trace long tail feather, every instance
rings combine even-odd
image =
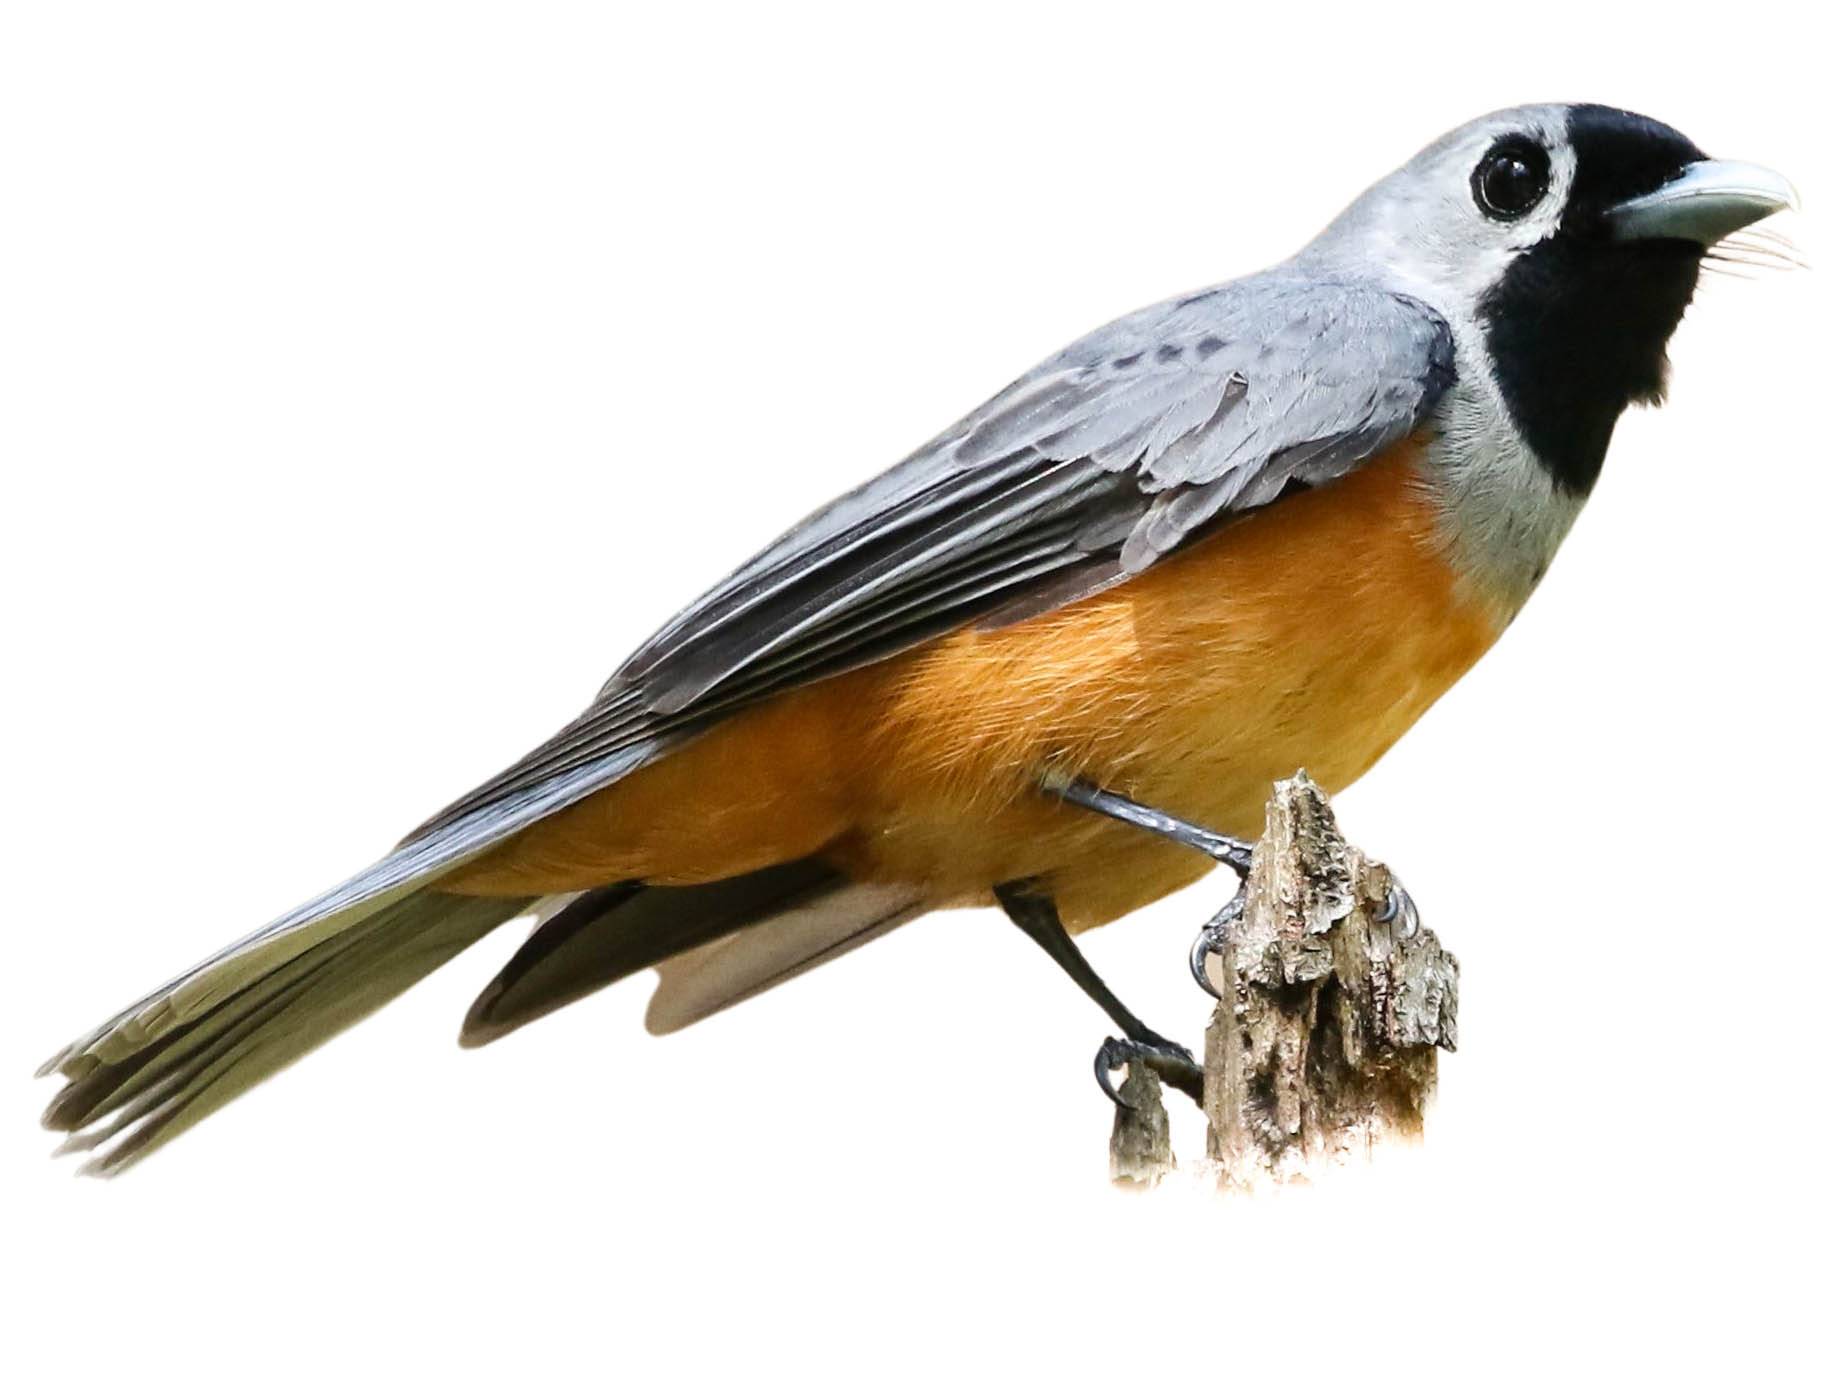
[[[44,1114],[48,1128],[72,1132],[63,1149],[99,1149],[83,1171],[108,1175],[130,1166],[259,1082],[370,1013],[526,906],[528,902],[416,891],[370,912],[355,923],[326,932],[314,943],[276,961],[266,946],[228,954],[194,973],[209,971],[216,993],[187,1007],[174,1002],[135,1043],[105,1038],[63,1066],[70,1079]]]
[[[41,1076],[57,1071],[72,1079],[132,1055],[176,1025],[190,1023],[265,974],[343,931],[361,926],[471,860],[482,851],[638,767],[666,741],[648,741],[452,819],[440,827],[414,836],[376,863],[331,890],[251,933],[154,991],[54,1055],[38,1070]]]

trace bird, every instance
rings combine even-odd
[[[1074,938],[1191,883],[1220,862],[1244,876],[1272,783],[1302,767],[1330,792],[1358,779],[1495,642],[1534,591],[1597,481],[1619,415],[1665,396],[1668,342],[1724,238],[1799,202],[1785,178],[1752,164],[1715,160],[1668,124],[1600,104],[1541,104],[1496,111],[1445,134],[1359,196],[1282,264],[1133,311],[1067,345],[899,462],[809,516],[677,614],[628,656],[576,720],[427,821],[364,871],[198,963],[55,1054],[42,1071],[65,1077],[44,1118],[103,1175],[128,1167],[513,918],[534,915],[534,928],[466,1014],[460,1042],[483,1045],[636,971],[659,969],[645,1024],[656,1034],[679,1030],[940,908],[998,907],[1110,1015],[1120,1033],[1101,1046],[1097,1070],[1150,1061],[1189,1091],[1192,1057],[1138,1018],[1085,961]],[[1413,923],[1416,908],[1399,886],[1384,915]],[[1197,939],[1196,969],[1226,922],[1226,910]]]

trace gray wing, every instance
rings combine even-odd
[[[1135,574],[1227,516],[1269,503],[1285,491],[1331,481],[1413,429],[1454,378],[1448,325],[1422,303],[1364,284],[1274,272],[1148,307],[1101,328],[1049,359],[896,466],[814,514],[702,596],[637,649],[581,717],[529,756],[427,823],[419,833],[626,751],[647,760],[663,745],[764,696],[886,656],[972,621],[1003,622],[1059,605]]]

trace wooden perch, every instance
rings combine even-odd
[[[1420,927],[1406,939],[1398,925],[1378,923],[1389,891],[1390,873],[1345,843],[1325,795],[1301,772],[1273,789],[1264,836],[1255,849],[1241,917],[1229,926],[1221,955],[1209,957],[1209,977],[1223,994],[1206,1029],[1203,1097],[1208,1123],[1206,1168],[1222,1187],[1239,1188],[1311,1175],[1321,1164],[1365,1152],[1383,1136],[1417,1134],[1436,1081],[1436,1052],[1456,1048],[1457,964],[1430,930]],[[1131,1106],[1117,1111],[1110,1148],[1114,1180],[1149,1185],[1174,1168],[1160,1086],[1154,1074],[1133,1067],[1120,1094]]]

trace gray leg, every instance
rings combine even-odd
[[[1252,845],[1160,811],[1080,778],[1063,783],[1043,782],[1042,789],[1047,794],[1198,851],[1229,867],[1244,881],[1250,870]],[[1207,976],[1206,961],[1209,954],[1219,952],[1228,927],[1244,910],[1243,887],[1203,927],[1190,951],[1191,972],[1198,985],[1218,1000],[1222,996]],[[1399,938],[1409,940],[1418,929],[1419,917],[1411,897],[1394,876],[1385,907],[1376,919],[1383,923],[1398,922]]]
[[[1156,1070],[1163,1081],[1201,1102],[1202,1071],[1190,1051],[1151,1030],[1116,997],[1094,970],[1063,927],[1053,900],[1032,883],[1019,881],[997,886],[995,894],[1012,922],[1042,948],[1096,1004],[1106,1011],[1127,1037],[1123,1040],[1107,1039],[1096,1057],[1095,1071],[1100,1087],[1117,1105],[1124,1106],[1111,1081],[1111,1074],[1126,1063],[1144,1062]]]
[[[1253,846],[1240,840],[1181,819],[1080,779],[1060,784],[1045,782],[1042,788],[1046,793],[1091,811],[1161,836],[1171,841],[1194,849],[1227,866],[1243,879],[1249,871]]]
[[[1231,868],[1244,881],[1250,869],[1252,845],[1170,815],[1078,778],[1063,784],[1044,783],[1044,791],[1063,800],[1194,849]],[[1190,967],[1197,984],[1218,1000],[1221,995],[1207,976],[1206,961],[1208,954],[1219,950],[1227,925],[1241,914],[1243,907],[1243,887],[1201,930],[1190,952]]]

